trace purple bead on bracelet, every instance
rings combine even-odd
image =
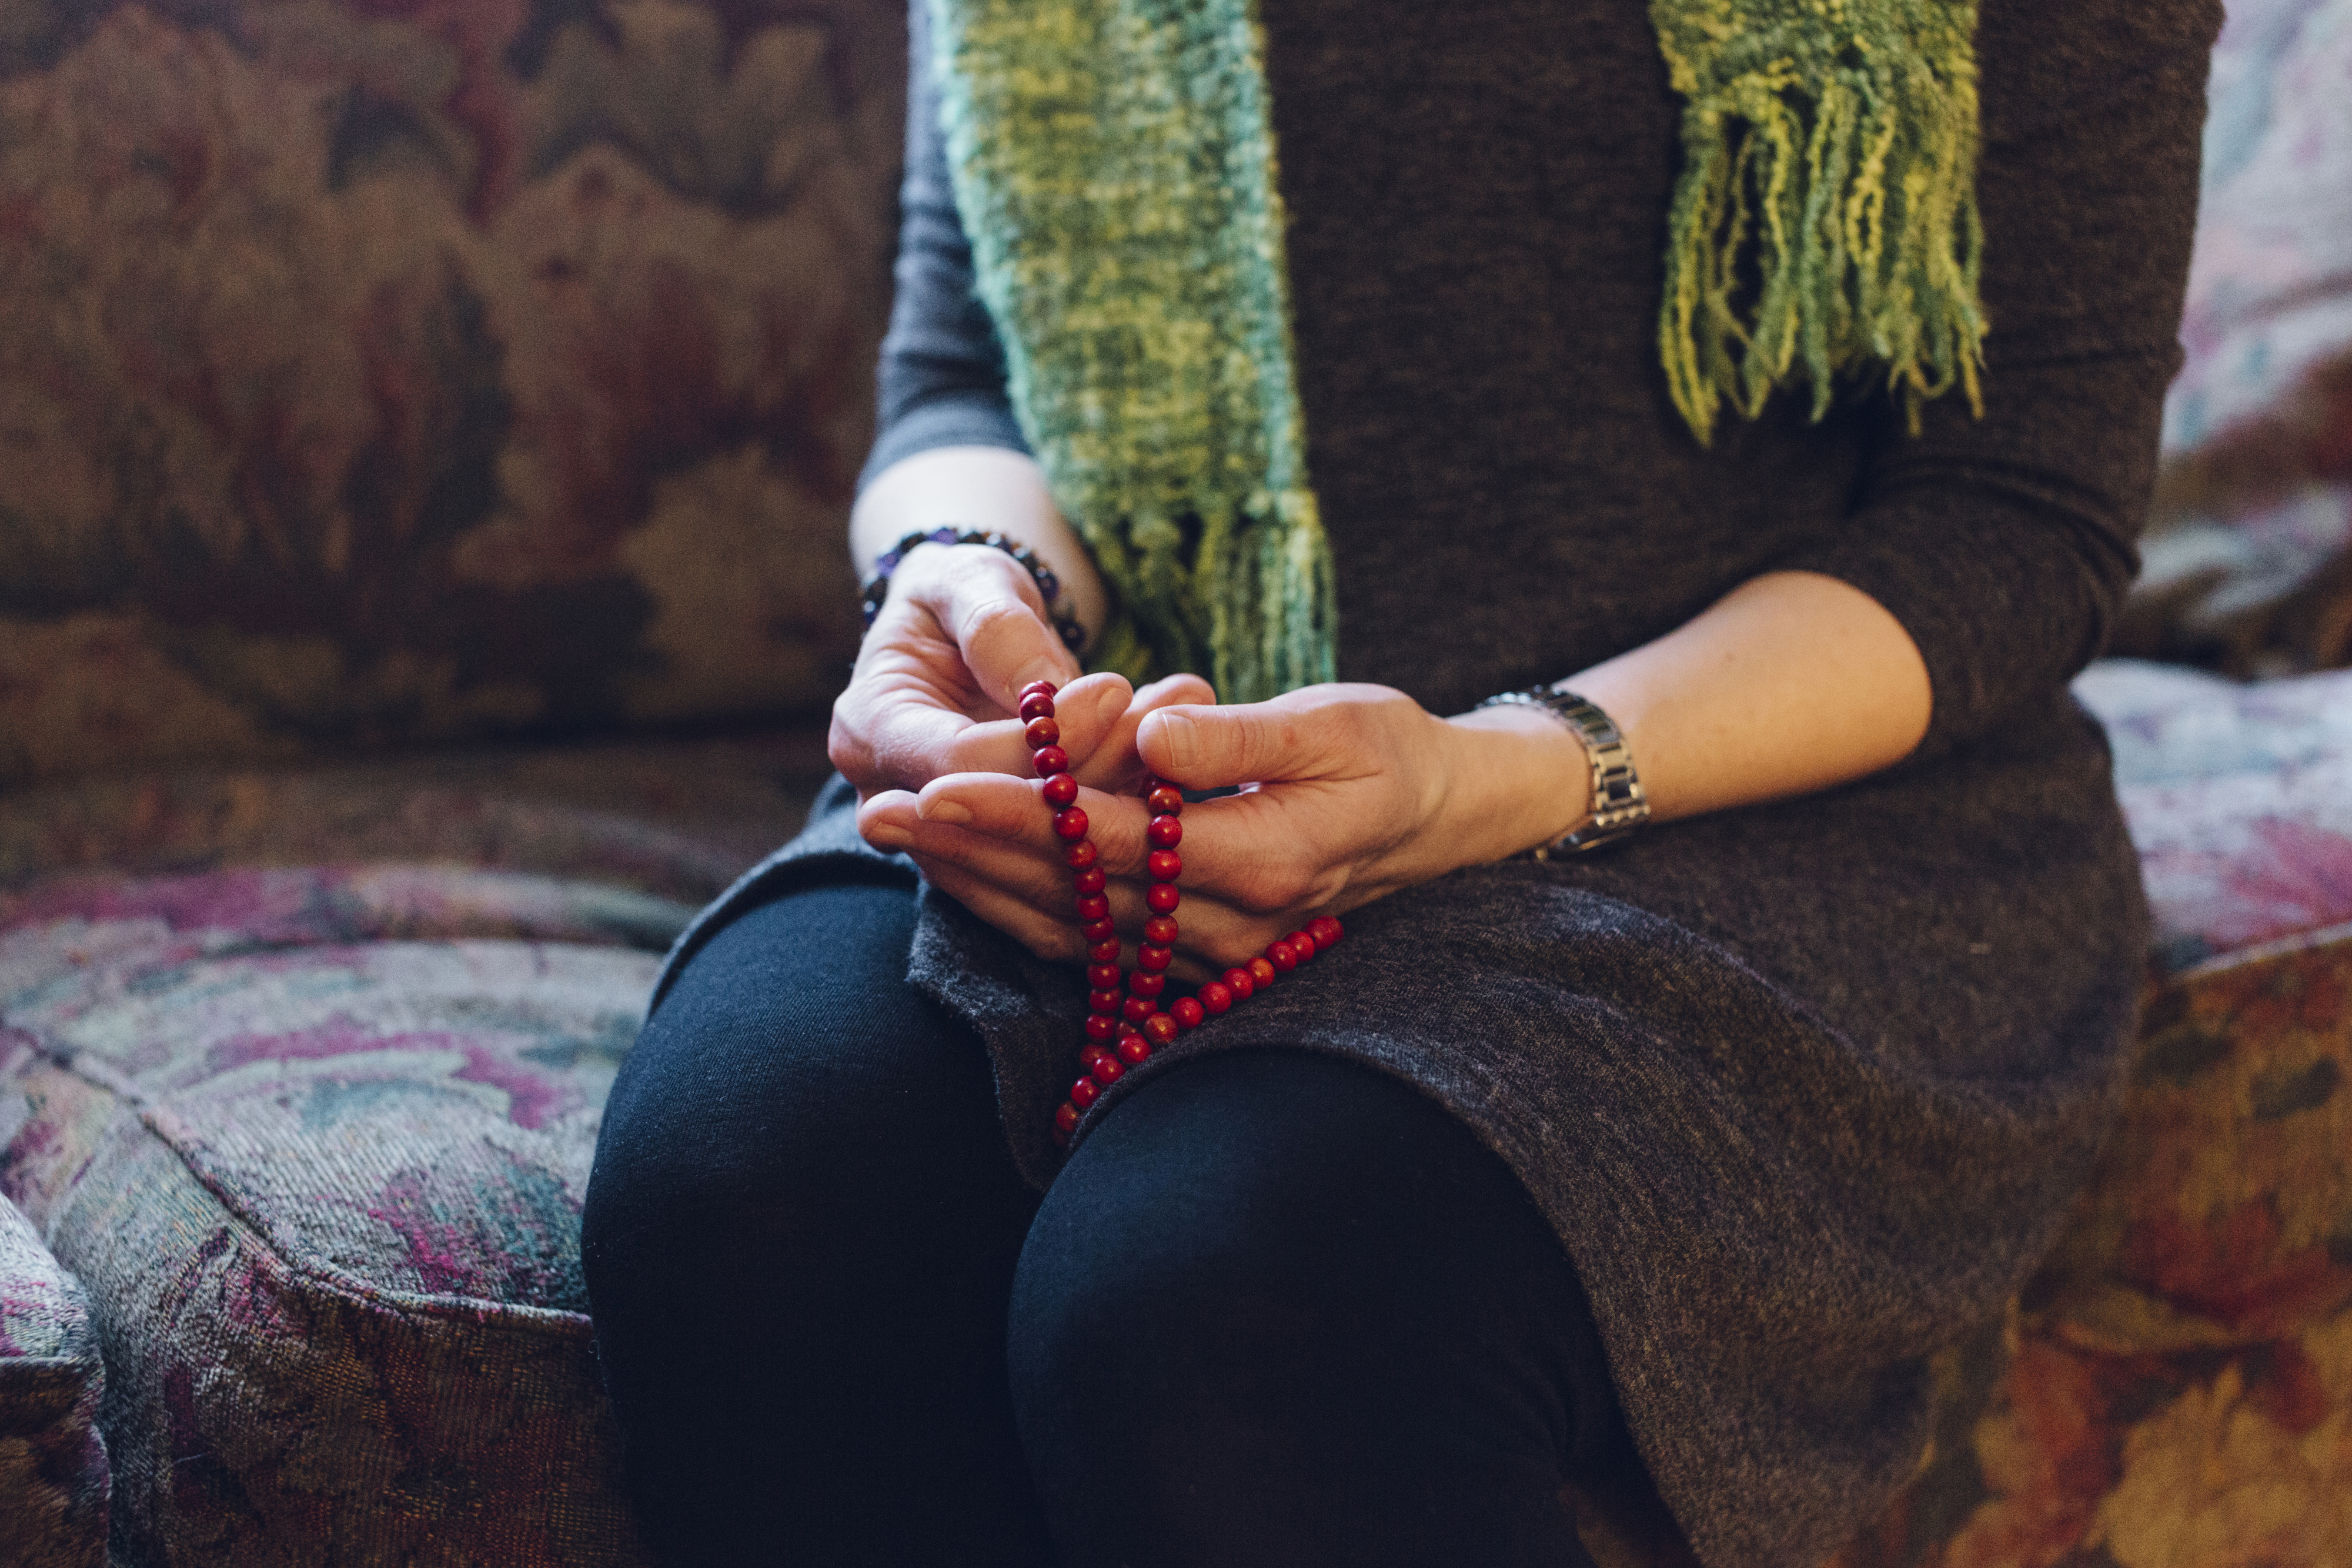
[[[997,532],[956,528],[952,525],[909,532],[875,559],[871,574],[861,594],[864,623],[869,630],[886,600],[890,579],[910,550],[924,543],[981,545],[1007,553],[1029,572],[1045,604],[1048,616],[1066,645],[1076,651],[1086,642],[1085,631],[1073,616],[1055,612],[1060,586],[1057,576],[1032,550]]]

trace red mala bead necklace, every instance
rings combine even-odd
[[[1340,922],[1326,915],[1268,945],[1263,953],[1185,997],[1166,1000],[1166,982],[1179,925],[1182,795],[1174,786],[1155,779],[1147,780],[1149,910],[1134,970],[1121,970],[1122,945],[1109,915],[1107,883],[1086,811],[1076,804],[1078,788],[1060,741],[1053,682],[1038,681],[1023,687],[1015,700],[1056,835],[1066,843],[1082,936],[1088,945],[1088,1012],[1079,1060],[1082,1072],[1055,1116],[1055,1140],[1066,1148],[1084,1112],[1129,1070],[1213,1015],[1221,1014],[1341,939]]]

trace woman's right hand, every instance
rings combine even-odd
[[[1075,762],[1092,756],[1129,705],[1129,685],[1117,674],[1081,678],[1077,661],[1053,627],[1034,578],[1008,554],[987,546],[926,544],[908,552],[891,579],[887,598],[861,647],[850,684],[833,706],[829,758],[865,799],[893,789],[918,790],[937,777],[960,772],[1031,773],[1030,751],[1014,712],[1016,692],[1033,680],[1048,679],[1068,689],[1057,701],[1064,745]]]

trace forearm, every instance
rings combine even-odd
[[[1748,581],[1674,632],[1579,674],[1563,683],[1605,710],[1623,733],[1657,821],[1822,789],[1881,769],[1911,753],[1927,728],[1933,701],[1925,664],[1902,625],[1872,598],[1839,580],[1807,572],[1775,572]],[[1509,822],[1521,849],[1576,825],[1589,810],[1580,749],[1561,778],[1560,727],[1547,715],[1525,708],[1497,708],[1456,716],[1451,725],[1486,733],[1472,742],[1461,821]],[[1475,825],[1465,831],[1483,840],[1490,830]]]
[[[931,448],[898,461],[874,478],[861,494],[851,518],[850,537],[853,557],[862,570],[908,532],[950,526],[997,531],[1029,547],[1051,568],[1062,584],[1063,604],[1087,630],[1090,642],[1100,631],[1108,613],[1108,596],[1101,579],[1076,536],[1055,507],[1038,465],[1028,455],[989,445]]]

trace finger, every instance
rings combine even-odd
[[[829,748],[834,763],[863,789],[918,789],[946,773],[992,772],[1026,778],[1034,776],[1033,748],[1026,743],[1024,722],[1014,717],[976,722],[921,672],[900,671],[885,664],[863,678],[836,702]],[[1094,747],[1130,705],[1130,689],[1123,675],[1105,674],[1078,679],[1055,701],[1063,744]]]
[[[1134,700],[1134,691],[1125,677],[1110,671],[1083,676],[1062,688],[1055,696],[1055,719],[1060,734],[1056,742],[1069,758],[1070,769],[1083,784],[1108,787],[1096,774],[1117,726]],[[1140,763],[1129,755],[1124,766],[1139,770]],[[1024,773],[1032,770],[1024,757]]]
[[[922,596],[962,653],[965,663],[983,691],[1007,713],[1014,711],[1018,691],[1032,681],[1049,680],[1059,685],[1075,682],[1082,673],[1076,658],[1049,622],[1032,579],[1008,558],[998,557],[1004,564],[965,565],[939,592]]]
[[[1045,851],[1058,858],[1068,845],[1054,831],[1055,811],[1044,800],[1039,784],[992,774],[958,774],[934,780],[918,796],[918,815],[924,825],[948,825],[1002,841]],[[1087,815],[1086,835],[1093,840],[1107,874],[1118,877],[1141,874],[1148,856],[1148,810],[1140,797],[1111,794],[1082,787],[1074,804]]]
[[[1170,706],[1145,716],[1138,730],[1138,750],[1153,772],[1189,789],[1206,789],[1260,781],[1305,778],[1325,768],[1345,723],[1345,708],[1316,703],[1304,693],[1262,704]]]
[[[1100,753],[1108,760],[1082,775],[1082,781],[1114,792],[1138,788],[1148,770],[1138,747],[1138,733],[1145,718],[1153,712],[1177,705],[1214,705],[1214,691],[1206,680],[1188,673],[1166,677],[1136,691],[1130,703],[1117,717],[1116,728],[1105,737]]]
[[[1242,915],[1294,926],[1307,915],[1325,908],[1348,886],[1348,873],[1322,849],[1330,818],[1349,810],[1344,786],[1309,780],[1259,788],[1188,807],[1182,816],[1181,881],[1188,907],[1196,899],[1213,899]]]
[[[861,799],[856,813],[856,827],[862,838],[872,846],[887,852],[899,852],[912,849],[919,825],[914,793],[904,789],[885,789]]]
[[[918,700],[883,700],[871,705],[856,737],[863,766],[852,778],[862,785],[911,790],[968,761],[1000,756],[1010,759],[1020,748],[1018,726],[1010,726],[1002,736],[971,735],[978,727],[968,716]],[[833,746],[835,764],[851,774],[843,756],[845,747]]]
[[[982,879],[975,877],[952,862],[917,857],[926,878],[990,925],[1013,937],[1036,955],[1050,961],[1075,961],[1084,958],[1087,949],[1073,922],[1054,919]]]

